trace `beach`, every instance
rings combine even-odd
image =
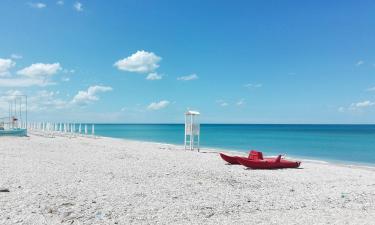
[[[0,188],[10,192],[0,192],[0,224],[375,224],[375,169],[370,167],[350,166],[304,161],[299,169],[266,170],[252,170],[236,165],[228,165],[223,162],[216,151],[204,149],[200,152],[183,150],[182,146],[158,143],[134,141],[110,138],[70,137],[57,136],[53,138],[31,135],[27,137],[0,137]]]

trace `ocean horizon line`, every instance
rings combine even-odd
[[[337,126],[344,125],[342,126],[349,125],[370,126],[374,125],[375,127],[375,123],[199,123],[202,125],[286,125],[290,126],[297,125],[330,125]],[[116,123],[98,122],[71,122],[74,123],[79,124],[79,123],[84,124],[88,124],[109,125],[184,125],[184,123],[175,123],[171,122],[161,123],[145,123],[141,122],[127,123],[120,122]],[[61,123],[59,122],[53,122],[56,123]]]

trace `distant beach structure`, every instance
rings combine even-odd
[[[49,137],[61,136],[73,138],[74,137],[84,136],[89,137],[97,138],[97,136],[95,136],[95,126],[94,124],[85,124],[79,123],[78,126],[78,131],[77,128],[77,124],[75,123],[57,122],[30,122],[26,124],[31,134],[40,136]],[[88,126],[90,125],[91,127],[91,134],[88,133]],[[84,132],[83,134],[82,128],[84,124]]]
[[[199,152],[200,146],[200,124],[198,118],[198,116],[201,114],[197,111],[192,111],[190,110],[185,113],[185,126],[184,145],[184,149],[194,150],[196,147]]]
[[[6,96],[1,96],[0,99],[0,136],[27,136],[27,95],[8,95]]]

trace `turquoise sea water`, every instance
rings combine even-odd
[[[285,153],[290,156],[331,161],[351,162],[365,164],[375,164],[375,125],[247,125],[215,124],[201,124],[201,147],[209,147],[246,152],[251,149],[256,149],[262,151],[266,154],[281,154]],[[169,143],[182,145],[184,138],[184,124],[95,124],[95,130],[97,135],[119,138],[149,141]]]

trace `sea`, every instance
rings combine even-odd
[[[201,124],[201,133],[200,138],[201,148],[213,148],[231,151],[236,151],[247,152],[252,149],[261,151],[266,155],[273,155],[284,154],[294,158],[358,164],[375,165],[375,125],[321,125],[257,124]],[[184,143],[184,124],[95,124],[95,134],[101,136],[134,140],[147,141],[183,145]]]

